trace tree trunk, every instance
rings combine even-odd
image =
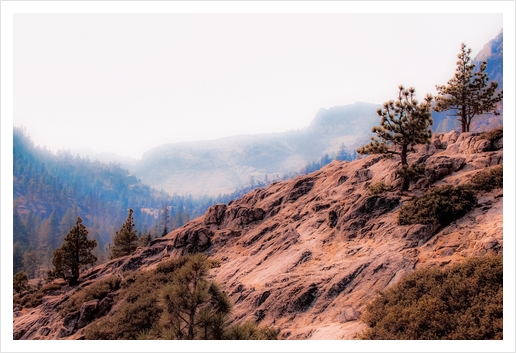
[[[79,277],[79,268],[78,264],[73,264],[72,267],[72,277],[70,281],[71,286],[72,285],[76,285]]]
[[[402,144],[401,158],[402,168],[404,167],[408,167],[407,156],[407,151],[408,147],[405,143],[403,146]],[[410,181],[409,176],[405,173],[402,177],[402,186],[401,191],[407,191],[409,187]]]
[[[194,338],[194,321],[195,313],[191,313],[190,316],[190,320],[188,330],[188,338],[189,340],[193,340]]]
[[[462,109],[461,124],[461,133],[468,132],[469,132],[469,124],[466,125],[467,120],[466,111],[466,107],[467,106],[463,105],[461,111]]]

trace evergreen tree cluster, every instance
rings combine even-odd
[[[132,215],[135,229],[138,236],[145,236],[146,240],[142,237],[141,242],[148,243],[152,237],[162,236],[160,208],[167,203],[169,212],[168,231],[182,226],[192,218],[204,213],[213,203],[217,203],[222,196],[218,198],[207,197],[196,199],[190,196],[169,195],[151,188],[143,184],[135,177],[115,163],[106,164],[77,156],[73,157],[69,151],[59,151],[55,154],[45,148],[36,147],[24,128],[13,128],[13,190],[14,194],[13,225],[13,274],[24,270],[30,278],[42,276],[52,265],[54,251],[62,245],[67,234],[80,216],[92,239],[96,240],[98,246],[93,250],[99,261],[106,261],[110,255],[108,244],[112,244],[116,232],[124,221],[130,208],[134,211]]]
[[[440,112],[451,110],[453,116],[457,117],[461,124],[461,132],[469,132],[470,128],[471,122],[475,116],[491,112],[495,115],[499,115],[497,108],[497,103],[501,102],[503,98],[503,90],[498,90],[498,82],[494,81],[490,82],[487,72],[487,61],[481,62],[479,68],[471,61],[471,48],[467,48],[463,42],[458,58],[456,70],[454,76],[448,81],[447,85],[435,85],[438,93],[434,110]]]

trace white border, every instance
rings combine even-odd
[[[176,1],[172,2],[158,1],[141,2],[137,1],[86,2],[82,1],[1,1],[1,164],[1,189],[2,201],[1,208],[2,290],[1,351],[77,352],[90,351],[130,352],[151,351],[159,352],[178,351],[240,352],[263,351],[306,352],[325,351],[329,352],[348,351],[420,352],[427,351],[484,352],[492,351],[515,352],[514,328],[514,273],[515,265],[514,258],[515,238],[514,216],[504,217],[504,323],[505,339],[501,341],[384,341],[380,342],[358,341],[300,341],[210,342],[110,341],[12,341],[11,301],[10,290],[12,283],[12,165],[13,69],[13,14],[20,13],[426,13],[504,13],[504,82],[505,98],[504,102],[505,147],[506,162],[504,172],[506,176],[504,208],[511,216],[515,211],[514,194],[514,164],[515,138],[511,135],[515,132],[514,85],[515,2],[511,1],[428,1],[412,2],[398,1],[394,2],[382,1],[351,2],[333,1],[280,1],[274,2],[236,1]]]

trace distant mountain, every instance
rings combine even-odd
[[[473,61],[478,67],[483,60],[487,61],[487,71],[490,81],[497,81],[500,89],[503,88],[503,28],[496,37],[487,43],[479,53],[475,57]],[[453,130],[460,130],[460,122],[449,112],[438,113],[434,112],[432,114],[434,121],[434,130],[437,132],[447,132]],[[498,116],[491,114],[487,114],[474,118],[471,125],[471,131],[483,131],[499,127],[503,125],[503,113]],[[503,105],[503,100],[497,108],[502,109]]]
[[[250,185],[253,181],[278,180],[298,172],[309,163],[320,160],[326,153],[333,158],[344,144],[345,150],[351,153],[361,144],[368,140],[371,133],[371,127],[379,122],[376,112],[378,105],[363,103],[325,109],[321,108],[310,125],[304,129],[279,133],[234,136],[215,140],[166,144],[159,146],[145,153],[142,158],[135,166],[126,166],[146,183],[171,193],[214,196],[231,193],[237,189]]]
[[[33,340],[40,339],[114,339],[118,337],[142,338],[142,332],[170,330],[170,315],[158,305],[180,290],[172,291],[166,278],[174,278],[182,254],[201,252],[217,260],[218,266],[210,271],[209,276],[229,297],[234,309],[228,319],[230,325],[253,321],[263,327],[272,325],[280,330],[278,339],[358,339],[368,327],[365,314],[368,303],[382,291],[394,288],[417,269],[448,268],[471,258],[479,259],[504,254],[503,219],[503,188],[478,193],[478,204],[458,219],[442,224],[438,220],[418,224],[398,225],[399,209],[408,207],[424,192],[436,186],[466,184],[474,176],[499,171],[503,157],[503,140],[492,142],[470,135],[449,133],[434,137],[430,148],[422,148],[411,156],[411,161],[425,161],[428,169],[404,196],[393,190],[371,195],[370,185],[382,182],[397,187],[401,180],[394,175],[399,167],[399,158],[366,157],[350,162],[334,161],[317,172],[255,190],[228,204],[214,205],[202,216],[127,256],[116,259],[83,272],[78,287],[64,286],[64,281],[55,281],[40,301],[22,293],[13,298],[13,339]],[[456,332],[466,335],[491,335],[502,331],[503,310],[496,309],[502,298],[493,285],[493,278],[501,284],[503,279],[488,266],[464,269],[472,280],[465,283],[459,278],[452,291],[426,289],[435,287],[437,280],[413,287],[410,300],[424,309],[394,316],[402,330],[413,323],[409,315],[421,317],[421,329],[443,337]],[[467,288],[483,288],[484,307],[472,306]],[[443,319],[462,320],[463,325],[439,325]],[[465,311],[477,314],[479,322],[464,319]],[[449,201],[435,196],[434,202]]]
[[[111,163],[119,163],[127,168],[136,164],[137,160],[136,158],[125,156],[121,156],[114,153],[105,151],[100,153],[88,147],[80,148],[71,149],[70,151],[72,155],[87,158],[92,161],[97,161],[108,164]]]

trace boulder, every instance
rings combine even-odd
[[[113,303],[113,297],[108,295],[100,301],[98,306],[96,316],[99,317],[103,316],[107,314],[111,308]]]
[[[185,229],[177,235],[174,241],[174,248],[186,248],[186,253],[190,253],[203,251],[207,249],[211,244],[211,240],[213,233],[210,229],[199,226],[198,227]]]
[[[93,299],[82,304],[81,308],[80,309],[80,314],[76,327],[78,329],[84,327],[94,319],[96,312],[97,309],[99,305],[99,300],[97,299]]]
[[[441,135],[440,136],[440,144],[442,149],[447,149],[448,146],[456,142],[460,134],[460,132],[453,130],[449,132]]]
[[[358,320],[360,316],[360,312],[355,309],[356,308],[350,307],[348,307],[343,309],[340,313],[338,317],[339,322],[342,323],[346,323],[346,322]]]
[[[295,201],[295,200],[311,191],[314,186],[314,178],[308,177],[310,178],[303,178],[297,181],[293,186],[288,196],[287,197],[287,201]]]
[[[76,327],[78,321],[80,316],[80,311],[75,311],[66,315],[63,320],[63,325],[65,329],[71,333]]]
[[[207,225],[219,225],[222,221],[224,217],[225,212],[227,208],[228,207],[224,204],[218,204],[210,207],[207,211],[204,218],[204,224]]]

